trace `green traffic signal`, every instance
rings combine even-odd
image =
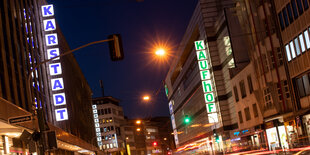
[[[185,124],[189,124],[191,120],[190,119],[187,114],[186,116],[185,114],[185,119],[184,120]]]

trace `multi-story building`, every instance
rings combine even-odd
[[[115,154],[117,154],[125,151],[124,142],[124,136],[125,138],[124,132],[121,125],[124,123],[124,115],[122,107],[119,104],[120,101],[118,99],[108,96],[104,97],[101,97],[93,98],[93,102],[95,126],[96,130],[98,146],[105,152]]]
[[[41,62],[70,49],[58,26],[55,22],[53,6],[47,6],[46,0],[28,0],[24,1],[6,0],[0,1],[0,53],[0,119],[0,133],[1,137],[0,150],[0,154],[39,152],[33,147],[34,141],[25,140],[25,134],[28,139],[26,132],[32,133],[40,129],[50,131],[56,131],[58,149],[48,150],[55,154],[78,153],[84,153],[100,150],[92,144],[92,138],[96,136],[94,130],[88,130],[94,126],[92,119],[91,100],[91,91],[89,86],[73,55],[68,55],[59,59],[41,65],[35,69],[33,68]],[[7,122],[11,118],[21,117],[26,116],[33,119],[19,122]],[[46,121],[39,129],[38,125],[38,119],[43,117]],[[34,110],[42,108],[45,114],[41,117],[37,117],[41,113]],[[22,133],[23,138],[19,139]]]
[[[171,153],[174,148],[173,138],[171,134],[172,132],[170,124],[170,121],[168,117],[156,117],[148,119],[128,119],[123,125],[125,133],[126,144],[127,152],[133,155],[140,155],[144,154],[151,155],[162,154],[166,154]]]
[[[290,147],[296,146],[296,144],[309,144],[310,126],[310,114],[309,110],[310,106],[310,73],[310,60],[309,62],[310,54],[310,11],[309,6],[310,2],[306,0],[275,0],[271,3],[274,9],[275,19],[278,19],[278,35],[281,41],[281,48],[285,56],[283,60],[287,66],[286,71],[289,77],[288,81],[291,85],[293,89],[291,94],[292,100],[294,104],[293,108],[294,114],[290,115],[290,117],[286,118],[284,122],[285,128],[287,132],[287,140]]]
[[[239,25],[236,18],[232,18],[228,21],[228,15],[227,10],[236,6],[235,1],[225,0],[199,0],[189,24],[172,63],[167,76],[165,80],[173,129],[178,152],[186,150],[194,150],[203,154],[207,152],[217,151],[221,152],[226,150],[225,145],[230,143],[230,131],[238,128],[238,120],[236,114],[235,102],[232,96],[233,87],[230,82],[233,73],[231,69],[237,67],[244,68],[249,62],[249,58],[247,54],[247,50],[242,43],[245,39],[244,37],[236,37],[232,38],[230,34],[239,34]],[[189,118],[190,122],[183,121]],[[231,50],[233,46],[235,50]]]

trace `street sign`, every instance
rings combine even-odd
[[[28,122],[32,121],[32,116],[31,115],[27,115],[25,116],[13,117],[8,119],[9,124],[17,124],[21,123]]]

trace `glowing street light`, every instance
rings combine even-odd
[[[159,49],[154,53],[159,56],[164,56],[166,52],[165,51],[164,49]]]
[[[137,120],[136,123],[136,124],[140,125],[141,124],[141,120]]]
[[[137,128],[136,131],[140,132],[141,130],[141,128]]]
[[[143,96],[143,100],[145,101],[149,101],[150,99],[151,98],[147,95],[145,96]]]

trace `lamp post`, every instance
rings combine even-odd
[[[81,46],[72,50],[70,50],[61,54],[50,59],[45,60],[36,64],[30,71],[28,74],[28,78],[27,79],[28,85],[27,85],[29,93],[29,103],[31,103],[33,109],[33,115],[35,115],[35,105],[33,102],[33,98],[31,86],[31,77],[33,72],[41,65],[63,56],[70,54],[78,50],[92,45],[110,41],[115,41],[115,39],[114,37],[110,39],[108,39],[97,41],[91,42],[87,44]],[[49,130],[47,123],[44,117],[44,110],[42,105],[42,109],[39,105],[37,109],[37,116],[40,133],[41,137],[42,137],[43,131]],[[44,143],[42,138],[39,138],[41,139],[39,143],[39,149],[40,155],[44,155],[44,149],[43,145]]]

